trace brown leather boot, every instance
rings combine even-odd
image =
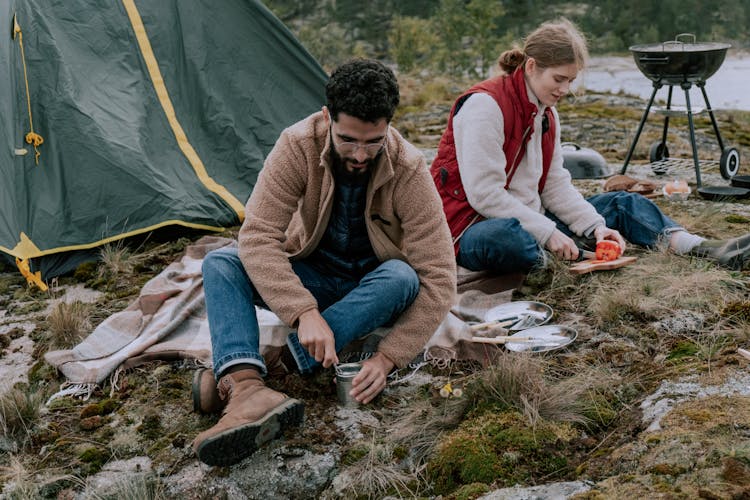
[[[225,406],[225,402],[220,398],[217,384],[212,369],[198,368],[193,376],[192,388],[193,410],[198,413],[207,414],[219,413]],[[273,346],[268,348],[264,355],[264,359],[267,367],[268,377],[273,378],[281,378],[292,372],[298,372],[296,362],[287,346]]]
[[[196,370],[193,379],[192,388],[193,410],[198,413],[207,414],[212,414],[220,412],[225,407],[225,402],[220,398],[218,389],[213,370],[204,368],[200,368]]]
[[[299,401],[266,387],[259,373],[252,369],[245,369],[223,376],[218,384],[220,398],[227,403],[221,419],[214,426],[198,435],[193,442],[193,449],[201,461],[207,464],[224,466],[235,464],[253,453],[263,444],[280,436],[286,428],[302,424],[304,405]]]
[[[271,346],[267,348],[263,355],[269,378],[280,378],[294,372],[299,372],[296,362],[291,352],[287,346]]]

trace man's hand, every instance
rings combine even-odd
[[[574,241],[569,237],[556,228],[547,241],[545,247],[552,253],[560,259],[565,260],[573,260],[577,259],[579,251]]]
[[[356,400],[361,403],[367,404],[371,401],[385,388],[388,374],[396,365],[383,354],[378,352],[372,357],[362,362],[362,368],[352,381],[352,389],[349,394]]]
[[[595,237],[597,242],[605,240],[610,240],[615,241],[619,245],[621,250],[621,254],[625,252],[626,245],[626,241],[622,236],[617,230],[611,229],[603,225],[601,225],[596,227],[593,233]]]
[[[316,308],[304,313],[299,317],[298,328],[297,332],[300,343],[316,361],[321,362],[323,367],[327,368],[339,362],[335,349],[335,345],[334,334],[325,320]]]

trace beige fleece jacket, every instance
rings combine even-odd
[[[239,256],[250,278],[270,309],[292,328],[296,327],[300,315],[317,307],[316,301],[293,271],[289,260],[307,257],[318,244],[328,223],[333,200],[334,180],[330,163],[330,133],[321,111],[285,129],[265,162],[246,207],[246,217],[239,234]],[[416,272],[421,283],[417,298],[395,323],[390,334],[381,342],[378,350],[400,367],[405,366],[421,351],[449,310],[454,299],[456,283],[456,272],[451,239],[440,200],[422,154],[404,139],[393,127],[389,127],[385,149],[370,178],[366,199],[367,229],[375,253],[380,260],[398,259],[407,262]]]

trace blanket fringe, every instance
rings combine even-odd
[[[399,371],[395,371],[388,375],[389,380],[388,385],[397,385],[404,384],[416,376],[416,375],[423,367],[428,365],[429,363],[425,361],[423,361],[416,363],[411,363],[406,367],[412,371],[406,375],[402,377],[399,376]]]
[[[456,359],[456,353],[452,351],[452,355],[447,355],[444,357],[439,357],[432,354],[427,350],[424,354],[425,361],[437,369],[444,370],[450,367]]]
[[[110,377],[110,383],[111,387],[110,392],[110,398],[113,397],[116,392],[119,391],[119,384],[120,378],[124,371],[125,371],[121,364]]]
[[[73,384],[69,382],[66,382],[61,385],[61,390],[50,396],[48,400],[46,401],[45,406],[47,406],[56,399],[67,396],[78,397],[82,398],[85,401],[89,399],[94,391],[97,387],[97,384],[93,383],[89,383]]]

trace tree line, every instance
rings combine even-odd
[[[750,46],[750,34],[744,27],[750,23],[750,0],[630,0],[600,0],[589,2],[574,2],[555,0],[265,0],[265,5],[282,20],[327,70],[352,57],[375,57],[396,64],[401,72],[419,71],[457,76],[483,77],[488,75],[500,53],[516,43],[521,43],[521,37],[542,22],[564,16],[577,24],[587,36],[592,53],[625,53],[631,45],[656,43],[673,40],[680,33],[693,33],[698,42],[715,41],[728,42],[739,48]],[[692,41],[692,37],[683,37],[682,41]]]

